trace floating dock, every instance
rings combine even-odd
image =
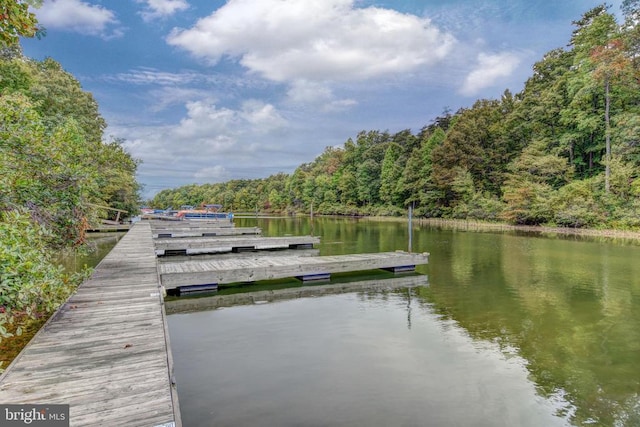
[[[170,228],[174,230],[189,230],[201,228],[209,228],[214,227],[218,228],[235,227],[234,223],[226,219],[222,220],[199,220],[195,221],[191,220],[184,220],[170,216],[171,220],[164,220],[152,219],[148,221],[151,225],[152,228]]]
[[[70,404],[70,426],[155,426],[172,427],[181,425],[177,395],[172,379],[172,361],[162,295],[158,280],[156,262],[149,223],[136,223],[97,267],[91,277],[81,285],[73,296],[55,313],[8,368],[0,378],[0,402],[4,404]]]
[[[195,285],[203,285],[211,287],[214,285],[296,277],[304,281],[315,280],[327,280],[331,273],[362,271],[378,269],[388,269],[406,271],[412,271],[416,265],[428,264],[429,254],[420,254],[401,252],[378,253],[309,257],[245,257],[234,260],[215,260],[179,262],[173,263],[169,262],[158,264],[158,268],[162,285],[167,289],[180,289],[184,287],[190,289]]]
[[[236,252],[248,250],[298,249],[309,249],[320,242],[319,237],[307,236],[275,237],[246,237],[217,237],[183,238],[178,239],[172,238],[159,238],[154,240],[155,247],[157,255],[164,255],[171,254],[182,255],[198,253],[227,252]]]
[[[254,235],[260,235],[263,231],[257,227],[227,227],[223,228],[219,227],[213,227],[205,228],[203,227],[199,228],[184,230],[179,230],[168,228],[157,228],[152,230],[154,238],[174,238],[197,237],[231,236]]]

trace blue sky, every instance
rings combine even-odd
[[[35,13],[48,32],[42,40],[22,40],[24,54],[35,59],[54,58],[80,81],[84,89],[93,93],[108,124],[106,137],[124,138],[127,151],[142,161],[137,179],[144,185],[143,196],[148,198],[160,190],[193,183],[221,182],[238,178],[263,178],[279,172],[291,173],[300,164],[310,162],[328,146],[339,146],[362,130],[418,131],[449,107],[452,111],[471,106],[478,98],[497,98],[507,89],[520,92],[533,64],[551,49],[567,46],[573,28],[571,23],[601,1],[500,0],[228,0],[47,0]],[[621,0],[615,0],[611,10],[618,14]]]

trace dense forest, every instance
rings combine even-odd
[[[177,207],[184,204],[221,203],[227,209],[238,211],[310,211],[326,214],[400,215],[411,205],[420,216],[487,220],[532,225],[542,224],[571,227],[639,228],[640,219],[640,0],[624,0],[622,8],[624,22],[620,23],[605,4],[590,10],[573,23],[574,29],[568,47],[552,50],[533,66],[533,72],[520,93],[505,91],[499,100],[478,100],[471,108],[463,108],[454,113],[446,111],[416,134],[407,129],[393,134],[383,131],[363,131],[339,148],[329,147],[311,163],[301,165],[290,175],[283,173],[257,180],[237,180],[216,184],[192,185],[161,191],[150,202],[156,208]]]
[[[52,260],[51,255],[67,248],[75,249],[83,247],[87,227],[109,213],[98,206],[108,206],[137,213],[139,206],[139,186],[135,177],[138,164],[122,147],[119,140],[103,141],[106,123],[99,113],[97,103],[91,94],[83,90],[79,82],[53,59],[37,61],[24,57],[19,46],[19,37],[41,36],[44,32],[28,9],[30,1],[0,0],[0,237],[0,339],[8,335],[8,330],[20,331],[22,326],[32,319],[45,317],[63,303],[83,275],[69,276]]]

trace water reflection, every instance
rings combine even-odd
[[[170,314],[209,310],[225,307],[260,304],[299,298],[308,298],[359,291],[389,291],[401,288],[408,294],[407,308],[410,314],[411,293],[413,288],[428,286],[428,276],[408,273],[395,275],[383,272],[377,273],[373,272],[366,275],[334,275],[334,279],[318,284],[306,284],[297,280],[267,281],[248,284],[244,285],[238,284],[231,285],[218,291],[175,297],[167,297],[165,301],[166,312]]]
[[[640,385],[640,371],[637,363],[640,358],[640,265],[633,261],[640,254],[637,247],[627,247],[595,242],[558,239],[534,239],[506,234],[493,236],[494,250],[486,251],[486,235],[467,233],[453,236],[452,249],[441,261],[451,261],[452,269],[436,261],[436,254],[432,255],[431,272],[432,289],[423,290],[426,299],[435,303],[436,310],[459,323],[475,338],[495,342],[502,348],[515,348],[526,360],[531,379],[536,383],[539,394],[550,399],[562,398],[572,403],[559,413],[568,415],[573,425],[640,425],[637,396]],[[463,276],[455,269],[461,257],[472,274]]]
[[[247,426],[264,425],[293,426],[389,426],[393,425],[424,426],[470,425],[477,426],[543,426],[565,425],[564,420],[552,414],[557,411],[553,402],[537,397],[533,383],[527,380],[526,362],[518,357],[506,358],[495,344],[475,341],[456,323],[437,314],[432,305],[402,289],[388,292],[364,292],[291,300],[253,306],[238,306],[216,310],[168,316],[182,416],[185,425]],[[422,292],[429,288],[419,287],[413,291]]]
[[[126,233],[122,232],[110,232],[108,233],[92,233],[88,235],[87,247],[80,252],[72,250],[61,253],[56,257],[56,261],[68,272],[78,272],[85,268],[93,268],[107,255],[116,244]]]
[[[396,364],[432,363],[445,371],[467,376],[467,387],[476,387],[475,395],[448,377],[434,377],[446,384],[451,382],[454,392],[442,394],[447,400],[466,408],[455,393],[480,402],[486,399],[497,422],[490,425],[548,425],[562,418],[574,425],[640,426],[640,262],[640,246],[610,240],[500,232],[478,233],[416,226],[413,239],[414,250],[431,252],[430,265],[418,267],[418,271],[429,275],[430,286],[416,289],[389,304],[381,297],[360,297],[373,300],[382,318],[389,312],[402,317],[404,330],[428,348],[435,339],[437,354],[425,354],[426,349],[403,345],[407,354],[398,356]],[[371,221],[316,218],[313,229],[321,238],[321,255],[406,249],[407,233],[405,223],[376,223]],[[555,413],[559,418],[541,420],[531,415],[539,424],[520,419],[522,401],[501,418],[493,405],[512,405],[511,400],[493,401],[487,390],[500,394],[532,387],[533,393],[522,397],[538,415]],[[306,218],[290,220],[259,220],[245,226],[259,225],[269,235],[308,234],[311,228]],[[291,340],[306,340],[317,331],[314,325],[294,331],[285,322],[298,320],[285,316],[270,327],[289,329]],[[395,345],[393,336],[375,320],[369,318],[379,335],[356,322],[367,340],[379,340]],[[490,372],[508,383],[492,382],[467,370],[472,366],[478,368],[486,358],[492,359]],[[467,418],[459,418],[452,409],[451,419],[439,418],[443,425],[482,425]],[[216,333],[228,327],[228,321],[241,321],[233,316],[221,315],[226,309],[215,313]],[[408,387],[431,399],[434,390],[426,379],[419,384],[409,383]],[[370,366],[369,375],[378,375],[379,361],[364,357],[360,367]],[[373,312],[370,305],[355,308],[355,317]],[[316,364],[329,357],[318,348],[318,356],[307,360]],[[453,368],[446,357],[462,361],[464,366]],[[406,419],[408,425],[420,425],[413,414]],[[511,368],[522,373],[520,378],[506,374]],[[407,400],[419,406],[425,404],[408,395]],[[329,313],[340,318],[346,316],[326,307]],[[314,314],[313,298],[305,308]],[[271,336],[271,329],[262,328],[261,332]],[[462,359],[455,349],[473,360]],[[181,330],[170,316],[170,325]],[[375,386],[357,377],[364,386]],[[425,375],[419,366],[415,375]],[[303,371],[308,367],[301,365],[296,368]],[[332,324],[338,332],[342,326]],[[241,315],[251,318],[250,311]],[[484,415],[475,413],[481,421]]]

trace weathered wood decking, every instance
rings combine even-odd
[[[160,292],[156,262],[149,223],[141,222],[134,225],[97,267],[93,274],[46,324],[0,378],[0,402],[4,404],[70,404],[70,426],[181,426],[176,390],[171,379],[172,362],[162,296]]]
[[[159,228],[169,228],[175,230],[188,230],[202,228],[209,228],[213,227],[218,228],[224,228],[235,227],[234,223],[226,219],[216,220],[183,220],[175,218],[169,221],[153,219],[148,221],[151,225],[152,229]]]
[[[244,237],[224,237],[178,238],[159,238],[154,240],[156,250],[156,254],[161,255],[169,251],[173,253],[181,252],[185,254],[193,253],[216,252],[231,252],[241,250],[254,250],[281,249],[301,247],[309,248],[321,241],[318,237],[308,236],[274,237],[266,237],[246,236]]]
[[[265,251],[259,250],[235,252],[186,255],[160,256],[157,260],[159,264],[166,263],[189,261],[222,260],[222,259],[235,260],[254,257],[287,257],[294,256],[305,257],[320,256],[320,249],[279,249],[281,250]]]
[[[202,228],[183,230],[179,230],[168,228],[157,228],[152,230],[154,238],[174,238],[197,237],[228,236],[257,235],[261,234],[261,229],[257,227],[227,227],[223,228],[219,227],[214,227],[206,228],[202,227]]]
[[[429,255],[401,252],[386,252],[382,253],[374,253],[313,257],[245,257],[234,260],[229,259],[200,261],[170,262],[158,264],[158,268],[162,284],[166,289],[173,289],[183,286],[210,284],[219,284],[276,279],[294,277],[304,277],[334,273],[358,271],[427,264]]]

